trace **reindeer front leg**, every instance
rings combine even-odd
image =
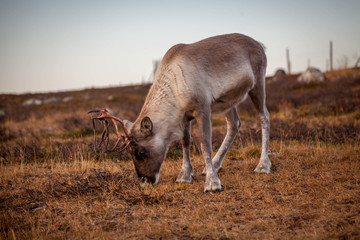
[[[203,156],[205,160],[206,178],[205,183],[204,192],[214,191],[214,192],[222,190],[222,186],[217,174],[214,168],[212,161],[212,155],[211,132],[211,116],[210,114],[211,112],[209,108],[207,112],[205,108],[205,111],[199,112],[194,113],[196,121],[199,125],[200,133],[200,139],[201,149]]]
[[[182,141],[183,153],[183,158],[182,167],[180,172],[176,180],[176,182],[187,183],[191,183],[192,179],[193,179],[194,173],[192,165],[190,159],[190,128],[191,126],[189,121],[186,121],[184,130],[183,134],[184,134]]]

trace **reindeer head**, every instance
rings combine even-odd
[[[92,117],[94,132],[94,141],[95,151],[100,147],[103,142],[106,142],[106,148],[108,152],[117,150],[122,151],[126,150],[131,154],[135,167],[138,176],[142,182],[149,182],[154,184],[158,183],[160,176],[160,171],[162,163],[166,156],[167,151],[167,147],[164,143],[163,139],[159,137],[154,128],[151,119],[148,117],[144,117],[133,123],[126,120],[122,120],[112,115],[105,109],[101,110],[92,110],[87,113],[100,113],[100,116]],[[108,150],[107,147],[109,140],[109,132],[108,127],[109,125],[108,118],[114,123],[117,139],[115,146]],[[97,146],[96,139],[95,119],[97,119],[104,122],[104,130],[102,134],[101,142]],[[120,123],[126,136],[121,136],[117,126],[116,121]],[[123,143],[119,146],[120,142]]]

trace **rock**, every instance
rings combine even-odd
[[[274,75],[275,76],[281,76],[286,75],[286,74],[285,70],[280,68],[281,69],[277,69]]]
[[[280,68],[281,69],[277,69],[273,77],[273,81],[277,81],[285,77],[286,77],[286,73],[285,70]]]
[[[313,82],[321,82],[325,81],[326,77],[325,76],[322,72],[322,71],[314,67],[308,67],[306,71],[301,74],[297,79],[298,82],[308,83]]]
[[[69,96],[65,97],[61,100],[64,102],[68,102],[72,100],[73,100],[73,96]]]
[[[42,102],[45,104],[53,103],[57,103],[61,102],[61,99],[56,97],[52,97],[47,99],[46,99]]]
[[[33,99],[29,99],[23,102],[22,105],[25,106],[40,105],[42,104],[42,101],[41,100],[32,98]]]

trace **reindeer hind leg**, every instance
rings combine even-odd
[[[262,86],[257,86],[252,90],[248,93],[257,110],[259,114],[259,118],[261,123],[262,133],[262,148],[260,160],[257,166],[254,171],[260,173],[270,173],[271,163],[268,156],[269,139],[270,133],[270,124],[269,113],[266,106],[265,101],[265,89],[264,85],[260,85]]]

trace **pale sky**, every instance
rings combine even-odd
[[[0,0],[0,93],[15,93],[57,91],[72,89],[82,89],[92,87],[105,87],[141,83],[142,79],[147,80],[152,70],[153,60],[160,59],[170,47],[178,43],[191,43],[211,36],[236,32],[248,35],[265,44],[268,61],[267,75],[272,75],[278,67],[286,69],[285,49],[289,47],[292,66],[292,72],[300,72],[306,69],[309,63],[314,66],[326,71],[326,61],[329,57],[329,41],[333,40],[334,50],[334,68],[343,65],[346,57],[349,66],[353,66],[360,55],[360,0],[271,0],[259,0],[245,1],[239,0],[219,1],[207,0],[155,1],[57,0]]]

